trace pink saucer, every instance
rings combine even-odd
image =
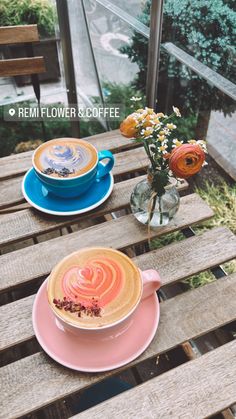
[[[156,332],[158,326],[160,313],[159,302],[156,293],[145,299],[141,302],[126,328],[117,336],[111,336],[111,330],[101,336],[84,336],[82,332],[80,337],[66,331],[61,326],[57,325],[55,318],[48,304],[46,290],[46,279],[39,290],[34,301],[32,318],[34,331],[38,341],[47,354],[56,361],[62,365],[78,371],[91,372],[100,372],[114,369],[122,366],[130,362],[139,356],[150,344]]]

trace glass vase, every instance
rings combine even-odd
[[[151,182],[146,179],[138,183],[135,187],[131,195],[130,203],[132,212],[136,219],[143,224],[148,225],[148,224],[152,227],[157,227],[167,225],[174,216],[178,210],[180,201],[178,190],[177,191],[176,186],[170,183],[165,187],[165,192],[163,195],[159,196],[156,195],[151,186]]]

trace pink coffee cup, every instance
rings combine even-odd
[[[60,317],[54,312],[56,318],[56,322],[59,328],[63,328],[64,330],[72,333],[79,336],[82,334],[92,338],[99,334],[100,337],[108,338],[117,336],[126,331],[130,327],[132,326],[132,317],[134,313],[138,308],[139,304],[145,299],[149,297],[159,289],[161,285],[160,277],[157,271],[153,269],[149,269],[144,271],[139,270],[142,280],[143,285],[143,289],[142,294],[138,302],[127,315],[116,322],[103,327],[86,329],[81,327],[70,324]]]
[[[49,304],[56,319],[57,325],[68,331],[78,334],[82,332],[87,334],[108,333],[114,334],[118,333],[132,323],[132,316],[142,301],[152,295],[159,289],[161,284],[159,275],[157,271],[153,269],[141,271],[129,257],[123,253],[112,248],[92,247],[88,247],[77,251],[67,256],[56,265],[49,276],[47,288]],[[99,312],[97,313],[90,312],[86,315],[86,309],[92,306]],[[83,313],[78,313],[82,306]],[[93,306],[93,300],[95,300],[95,306]]]

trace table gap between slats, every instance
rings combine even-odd
[[[167,351],[184,342],[204,334],[232,321],[236,318],[235,306],[236,289],[235,285],[236,273],[222,279],[161,303],[161,313],[160,322],[156,336],[145,352],[136,360],[132,362],[129,366],[133,365]],[[19,416],[58,400],[80,390],[115,373],[89,374],[74,372],[63,367],[50,360],[48,356],[41,352],[3,367],[1,371],[4,378],[2,413],[7,417],[9,412],[14,412]],[[10,397],[14,386],[14,398]],[[219,308],[223,306],[223,311]]]

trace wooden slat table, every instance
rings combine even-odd
[[[147,228],[139,224],[128,211],[130,194],[134,186],[142,177],[148,163],[143,150],[137,147],[115,131],[88,138],[98,149],[109,148],[116,154],[115,181],[114,191],[108,201],[91,213],[67,218],[49,216],[42,214],[26,205],[20,191],[22,176],[31,164],[31,153],[10,156],[0,160],[0,297],[2,304],[0,308],[0,323],[1,379],[2,383],[0,418],[14,418],[32,414],[35,419],[38,410],[50,405],[55,412],[52,417],[69,417],[56,411],[58,403],[68,397],[116,373],[88,374],[75,372],[61,366],[49,358],[40,348],[30,349],[35,340],[31,322],[32,305],[37,287],[60,259],[69,253],[84,246],[101,245],[116,248],[124,251],[147,242]],[[83,418],[194,418],[205,418],[229,407],[236,402],[236,341],[232,341],[194,360],[181,365],[88,410],[76,416]],[[136,360],[121,369],[126,371],[162,354],[190,340],[203,336],[236,320],[236,274],[232,274],[195,290],[191,290],[161,302],[161,317],[157,333],[147,350]],[[162,290],[190,276],[217,266],[236,257],[236,238],[228,229],[222,226],[152,251],[145,251],[134,257],[135,263],[142,269],[153,268],[158,270],[162,279]],[[151,231],[152,238],[183,229],[213,217],[213,212],[197,194],[189,194],[181,198],[180,210],[169,225]],[[113,219],[107,215],[125,209],[121,217]],[[184,190],[187,185],[185,181],[179,188]],[[27,354],[21,351],[21,347],[28,348]],[[127,179],[127,173],[137,176]],[[63,235],[58,234],[63,229]]]

